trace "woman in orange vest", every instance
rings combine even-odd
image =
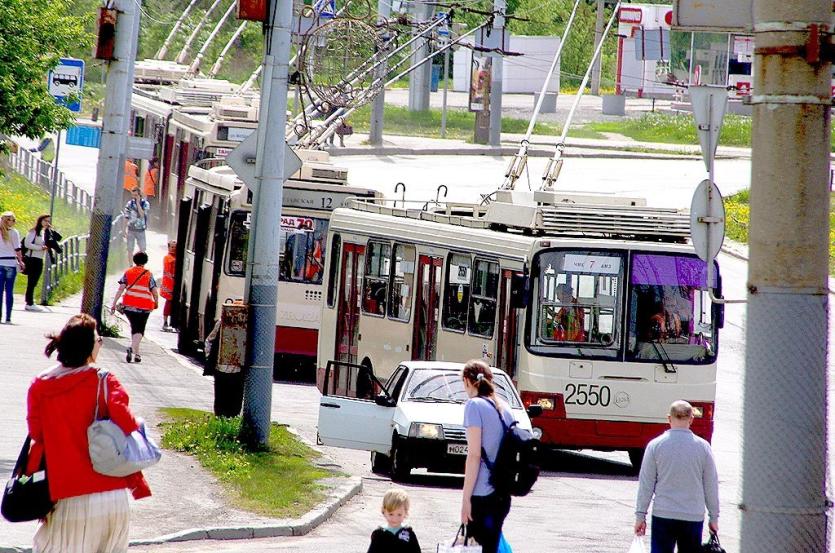
[[[169,320],[171,313],[171,304],[173,299],[174,283],[174,278],[176,262],[176,251],[177,243],[174,239],[168,242],[168,254],[164,257],[163,264],[163,272],[162,283],[160,289],[160,295],[166,300],[164,305],[163,314],[163,325],[162,330],[165,332],[170,332],[174,330],[169,324]]]
[[[115,296],[110,310],[112,315],[115,312],[118,300],[123,296],[121,309],[130,322],[132,345],[126,350],[126,362],[141,362],[140,345],[150,313],[158,307],[159,300],[157,284],[151,272],[144,268],[148,261],[148,255],[143,252],[138,252],[133,257],[134,267],[127,270],[119,281],[120,286]]]

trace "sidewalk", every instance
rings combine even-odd
[[[304,534],[322,522],[345,501],[362,489],[358,478],[333,478],[324,483],[330,489],[326,503],[299,520],[281,520],[260,516],[230,507],[222,488],[193,458],[165,450],[161,463],[145,472],[154,496],[132,503],[131,543],[154,543],[187,539],[231,538]],[[0,362],[4,368],[0,399],[6,413],[0,420],[0,470],[3,486],[15,462],[26,433],[26,393],[31,380],[40,372],[55,364],[54,359],[47,359],[43,354],[46,333],[60,330],[68,318],[80,310],[80,294],[41,313],[23,312],[23,297],[16,297],[12,326],[0,326]],[[142,364],[127,364],[123,357],[129,338],[107,338],[96,365],[112,372],[125,384],[135,413],[146,420],[151,435],[158,441],[160,416],[157,409],[170,406],[185,407],[212,411],[213,379],[202,376],[202,368],[181,360],[150,340],[142,340]],[[11,524],[0,518],[0,553],[28,550],[38,523]],[[148,328],[157,333],[162,321],[159,309],[149,320]],[[105,296],[108,305],[112,298],[116,276],[108,278]],[[161,236],[157,235],[152,242],[160,242]],[[177,335],[165,333],[175,341]],[[161,254],[156,264],[161,266]],[[162,272],[152,266],[155,273]],[[331,463],[326,457],[322,462]]]

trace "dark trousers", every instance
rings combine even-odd
[[[26,257],[25,260],[26,267],[27,285],[25,296],[25,301],[26,305],[34,305],[34,290],[42,274],[44,265],[43,259],[32,257]]]
[[[509,496],[495,493],[487,496],[471,496],[471,515],[473,520],[467,526],[467,533],[481,545],[483,553],[497,553],[503,523],[510,510],[511,501]]]
[[[673,553],[675,544],[678,544],[678,553],[699,553],[701,549],[701,539],[704,521],[696,522],[664,518],[652,516],[651,523],[651,553]]]

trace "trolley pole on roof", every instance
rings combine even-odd
[[[275,344],[277,289],[279,273],[279,237],[285,167],[284,140],[286,121],[288,73],[291,44],[290,29],[293,3],[288,0],[271,0],[265,30],[265,51],[263,77],[261,91],[261,105],[265,110],[259,118],[255,174],[258,185],[254,191],[252,217],[247,263],[245,294],[250,311],[249,334],[247,338],[243,414],[241,437],[248,445],[256,447],[268,445],[271,416],[271,399]]]
[[[101,327],[101,320],[106,271],[113,220],[120,206],[125,155],[127,148],[131,94],[139,31],[141,0],[116,0],[114,7],[119,11],[116,28],[114,60],[109,62],[107,71],[104,110],[92,215],[90,222],[90,236],[87,247],[82,304],[82,311],[96,318]]]
[[[374,99],[372,104],[368,144],[375,145],[381,145],[383,138],[384,118],[385,96],[385,90],[383,87]],[[378,22],[386,21],[389,17],[391,12],[391,3],[387,0],[378,0]],[[384,78],[387,73],[387,64],[383,63],[378,67],[376,75],[380,78]]]
[[[799,551],[819,553],[830,552],[828,525],[831,504],[827,497],[827,382],[829,153],[831,95],[830,86],[832,51],[830,42],[832,3],[828,0],[756,0],[753,11],[755,44],[751,178],[746,356],[743,434],[743,455],[741,553],[769,551]]]

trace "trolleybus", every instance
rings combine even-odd
[[[181,202],[178,235],[178,259],[183,261],[175,276],[179,331],[178,346],[183,352],[195,353],[203,347],[203,342],[219,320],[222,304],[243,299],[251,212],[251,193],[230,167],[222,166],[205,169],[197,165],[190,167],[185,196]],[[347,171],[329,163],[327,151],[302,150],[297,152],[304,162],[303,166],[284,186],[279,258],[280,262],[276,336],[276,367],[289,370],[282,378],[290,376],[312,381],[314,377],[317,340],[320,319],[327,230],[331,212],[351,197],[374,199],[379,195],[372,190],[347,186]]]
[[[697,416],[692,430],[709,441],[712,435],[719,331],[723,320],[723,307],[710,301],[706,265],[687,242],[690,218],[686,211],[649,208],[635,201],[592,203],[592,198],[557,197],[552,204],[522,200],[519,192],[500,191],[497,200],[487,206],[450,206],[432,211],[350,201],[348,207],[334,211],[329,228],[323,311],[318,350],[320,376],[328,360],[366,365],[381,380],[403,359],[461,361],[483,357],[512,376],[526,405],[539,404],[544,412],[532,420],[545,444],[570,449],[626,450],[637,468],[649,440],[664,430],[666,409],[674,399],[686,399],[694,405]],[[712,292],[721,295],[718,266]]]

